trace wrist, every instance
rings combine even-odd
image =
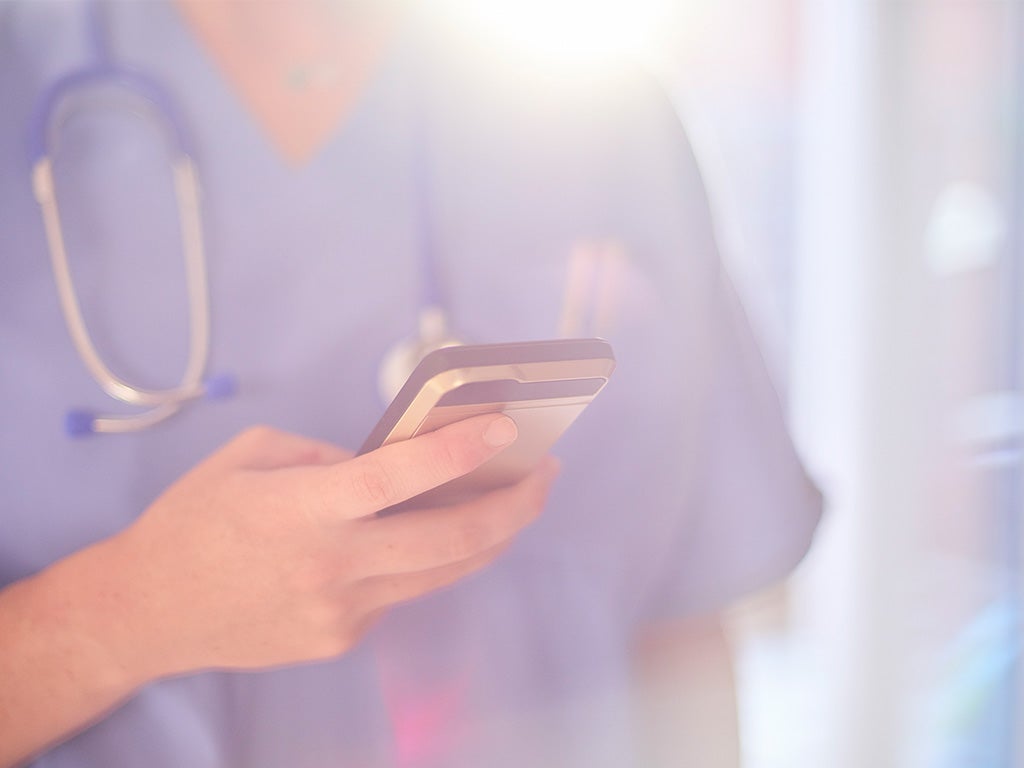
[[[132,607],[132,598],[117,592],[117,585],[129,583],[131,575],[122,573],[116,545],[104,542],[74,554],[0,591],[0,716],[0,766],[14,764],[68,736],[115,707],[146,682],[160,674],[146,659],[159,657],[138,652],[146,647],[146,637],[134,629],[146,623]]]
[[[99,694],[120,698],[164,674],[153,651],[155,636],[158,630],[147,619],[144,602],[135,587],[138,580],[129,567],[120,535],[86,548],[55,564],[35,577],[33,586],[44,596],[39,601],[43,611],[41,621],[47,624],[55,638],[63,638],[67,645],[81,660],[76,666],[89,671],[89,682]]]

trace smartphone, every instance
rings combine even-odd
[[[475,415],[503,412],[516,422],[519,435],[513,444],[473,472],[386,511],[454,503],[517,481],[530,472],[560,437],[604,387],[616,366],[611,346],[602,339],[561,339],[501,344],[453,346],[435,350],[423,358],[360,449],[359,454],[419,435]]]

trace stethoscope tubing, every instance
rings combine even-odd
[[[33,188],[42,213],[51,259],[51,264],[66,325],[75,347],[93,378],[110,397],[129,404],[152,407],[192,398],[202,394],[202,376],[208,357],[210,332],[208,290],[198,201],[199,191],[194,166],[188,156],[180,155],[172,165],[179,209],[185,259],[187,289],[189,298],[190,330],[189,356],[180,383],[172,388],[160,390],[144,389],[130,384],[114,374],[101,358],[87,329],[70,271],[53,181],[52,164],[48,155],[40,158],[33,169]]]
[[[156,424],[177,412],[185,402],[207,394],[224,395],[234,390],[233,381],[222,377],[204,383],[203,376],[208,361],[210,341],[209,293],[200,206],[200,183],[184,126],[171,96],[153,79],[130,69],[113,65],[104,42],[100,3],[92,0],[87,4],[89,30],[97,62],[93,65],[67,74],[45,89],[31,121],[29,149],[33,192],[39,205],[61,310],[74,347],[92,377],[107,395],[124,403],[149,409],[140,413],[104,416],[82,411],[68,412],[64,425],[70,435],[136,431]],[[175,386],[164,389],[151,389],[135,386],[115,374],[103,361],[88,330],[71,274],[54,180],[52,150],[59,142],[64,107],[76,92],[107,85],[129,92],[143,103],[154,116],[170,147],[173,184],[178,210],[189,310],[189,353],[181,379]]]
[[[56,143],[54,115],[73,92],[105,85],[117,87],[142,98],[161,119],[161,127],[167,131],[167,138],[172,147],[179,153],[191,156],[193,154],[188,135],[168,93],[151,78],[137,71],[104,63],[68,73],[47,87],[39,101],[33,114],[29,132],[29,155],[33,165],[41,158],[49,154],[49,148]]]

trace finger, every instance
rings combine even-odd
[[[335,466],[314,470],[311,487],[318,488],[335,506],[345,518],[365,517],[413,497],[474,470],[514,441],[517,435],[515,424],[508,416],[489,414],[458,422],[421,436],[383,447]]]
[[[533,473],[516,485],[491,492],[469,502],[449,507],[414,511],[362,521],[353,564],[357,572],[369,575],[390,575],[425,571],[470,559],[507,541],[537,517],[544,505],[551,485],[558,472],[558,462],[547,458]]]
[[[333,465],[351,458],[351,452],[332,444],[312,439],[266,426],[253,426],[238,435],[221,450],[219,457],[234,467],[258,470],[268,470],[294,466],[317,465]]]
[[[471,558],[421,572],[372,577],[363,581],[358,587],[365,605],[371,609],[377,610],[416,598],[450,585],[487,566],[500,556],[508,547],[510,542],[506,541],[492,548],[479,553]]]

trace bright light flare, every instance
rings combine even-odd
[[[443,5],[460,28],[476,38],[481,45],[537,59],[546,65],[576,69],[617,62],[628,59],[647,60],[653,58],[658,47],[658,34],[668,17],[673,4],[668,0],[447,0]]]

